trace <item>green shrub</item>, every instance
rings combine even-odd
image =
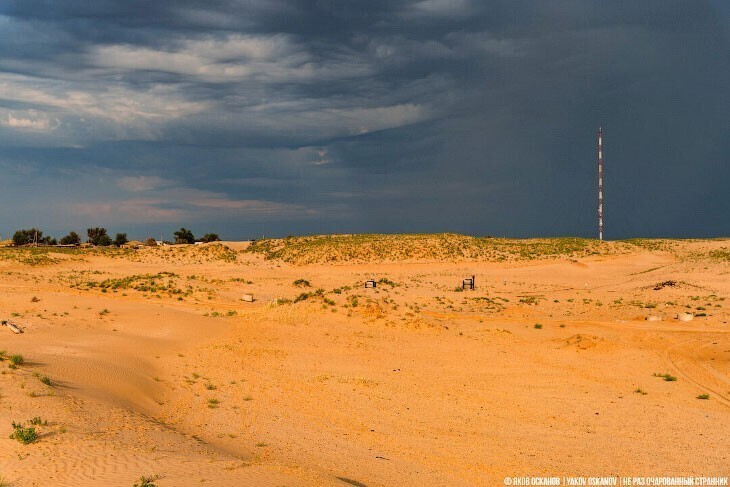
[[[667,373],[659,374],[661,373],[654,373],[653,376],[656,377],[660,377],[664,379],[664,381],[670,382],[675,381],[677,381],[677,377]]]
[[[35,442],[38,437],[36,430],[33,426],[25,427],[21,424],[11,422],[14,432],[10,435],[10,439],[14,439],[21,443],[25,444],[29,444]]]
[[[313,295],[310,293],[305,292],[300,294],[295,298],[294,303],[297,303],[301,301],[304,301],[310,298]]]
[[[143,476],[136,482],[135,482],[133,487],[157,487],[156,481],[161,479],[162,477],[158,475],[151,476]]]

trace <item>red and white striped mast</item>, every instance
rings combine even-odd
[[[599,240],[603,240],[603,165],[602,142],[602,127],[599,127],[598,134],[598,218]]]

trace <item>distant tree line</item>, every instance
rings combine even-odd
[[[80,245],[82,242],[81,238],[76,232],[72,231],[67,235],[58,240],[52,237],[43,235],[43,231],[35,228],[18,230],[14,234],[12,240],[14,245],[18,246],[31,245]],[[109,235],[106,228],[100,227],[87,228],[87,238],[86,243],[96,246],[123,246],[129,242],[126,233],[117,233],[113,240]],[[197,240],[191,231],[183,227],[178,231],[174,232],[174,244],[193,244],[196,242],[201,242],[206,243],[220,240],[219,236],[214,233],[208,233]],[[153,238],[147,238],[144,243],[150,246],[157,245],[158,242]]]
[[[53,245],[56,243],[54,239],[48,236],[44,237],[42,231],[35,228],[29,229],[19,230],[14,233],[13,238],[13,243],[18,246],[36,243],[44,245]]]

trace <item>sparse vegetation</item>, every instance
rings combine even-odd
[[[305,292],[301,293],[294,299],[294,303],[298,303],[298,302],[307,300],[314,297],[323,297],[324,295],[324,290],[322,289],[317,289],[316,291],[312,292]]]
[[[246,251],[261,254],[267,259],[300,264],[335,262],[358,262],[420,260],[441,261],[476,260],[501,261],[514,260],[530,260],[572,256],[577,257],[610,252],[611,246],[591,239],[569,238],[514,240],[476,237],[454,234],[366,234],[362,235],[332,235],[297,237],[288,237],[284,239],[265,239],[254,242]],[[621,248],[631,248],[628,244]]]
[[[0,249],[0,260],[13,261],[26,265],[31,266],[49,265],[57,263],[59,260],[49,256],[49,247],[6,247]],[[71,253],[77,249],[53,249],[57,253]]]
[[[160,272],[156,274],[144,274],[132,275],[120,278],[110,278],[102,281],[82,280],[80,276],[74,276],[75,280],[71,280],[71,287],[83,290],[90,290],[97,289],[104,293],[109,292],[115,293],[124,290],[131,290],[152,295],[157,294],[169,296],[186,297],[193,295],[196,289],[189,285],[186,287],[178,282],[180,276],[171,272]],[[197,290],[203,290],[199,286]]]
[[[14,439],[21,443],[25,444],[29,444],[35,442],[38,437],[35,427],[31,426],[26,427],[18,423],[12,422],[13,433],[10,435],[10,439]]]
[[[660,290],[666,287],[673,287],[677,286],[677,282],[673,280],[665,280],[667,281],[660,282],[655,285],[653,289],[656,290]]]
[[[710,258],[718,260],[730,261],[730,248],[723,248],[716,250],[710,251],[708,255]]]
[[[627,258],[590,257],[623,248],[611,242],[555,242],[548,257],[536,254],[538,242],[449,236],[447,249],[429,248],[440,237],[429,236],[348,236],[325,239],[272,241],[268,253],[244,254],[245,243],[169,246],[123,251],[119,249],[59,249],[60,257],[44,248],[10,248],[8,255],[46,256],[61,263],[55,268],[30,269],[15,262],[0,261],[0,273],[8,293],[6,316],[26,332],[20,336],[1,328],[4,346],[28,356],[28,364],[0,351],[0,361],[22,370],[1,369],[2,404],[14,420],[42,413],[51,426],[37,417],[21,424],[17,442],[35,432],[37,447],[7,442],[12,450],[37,457],[72,447],[90,433],[124,427],[157,435],[156,419],[209,440],[239,436],[238,444],[261,447],[251,461],[269,461],[266,430],[283,409],[268,407],[283,396],[295,407],[328,409],[359,404],[354,442],[369,438],[378,443],[392,432],[392,421],[411,421],[423,406],[423,427],[432,430],[445,400],[461,412],[453,432],[424,448],[441,448],[450,437],[482,441],[468,425],[485,419],[489,426],[502,416],[478,417],[480,410],[469,406],[469,397],[479,399],[482,381],[461,377],[476,356],[492,389],[487,402],[513,406],[525,398],[512,394],[516,382],[499,378],[530,377],[537,405],[554,397],[590,398],[594,376],[605,374],[614,385],[604,398],[629,414],[638,411],[650,414],[678,400],[712,414],[722,409],[720,396],[698,403],[712,395],[693,391],[692,372],[669,360],[668,353],[695,354],[709,365],[720,366],[727,348],[722,336],[730,311],[713,292],[726,295],[727,264],[714,262],[707,272],[683,260],[643,253]],[[103,405],[66,402],[98,388],[98,373],[104,372],[115,394],[138,396],[141,389],[152,418],[115,414],[104,417]],[[591,420],[613,415],[609,406],[577,410],[561,399],[534,421],[539,427],[577,411],[584,419],[569,417],[568,428],[580,439],[609,423]],[[337,251],[332,262],[406,259],[406,264],[297,265],[327,259],[328,248]],[[479,290],[466,292],[455,285],[471,274],[481,275]],[[385,404],[395,386],[403,398],[415,398],[408,413],[402,404]],[[140,445],[138,435],[120,437],[119,455]],[[673,318],[686,311],[712,316],[684,325]],[[490,264],[486,261],[540,259],[561,258],[560,262]],[[625,276],[659,262],[668,262],[657,271],[633,279]],[[68,374],[43,358],[53,353],[64,356],[61,365],[74,367]],[[607,372],[585,370],[607,357],[616,358]],[[683,374],[683,384],[660,384],[679,380],[668,373],[650,375],[660,367]],[[143,473],[165,472],[158,468],[127,471],[127,485]],[[381,258],[368,245],[394,245]],[[643,371],[632,362],[643,356],[653,365]],[[523,410],[501,415],[509,420],[532,414]],[[422,454],[422,445],[408,444],[408,455]],[[136,485],[153,486],[156,477],[142,477]],[[411,262],[418,259],[435,260],[455,256],[446,263]],[[302,414],[284,414],[282,421],[296,422]],[[147,456],[154,458],[170,454],[167,447]],[[376,289],[363,288],[366,278],[377,281]],[[257,297],[253,306],[240,302],[250,294]],[[660,317],[663,323],[644,323],[646,316]],[[62,424],[68,425],[71,434],[57,436]],[[717,248],[719,244],[701,242],[695,248]],[[145,442],[139,451],[153,451],[155,443]],[[336,427],[349,432],[347,423],[338,421]],[[715,443],[715,435],[697,441]],[[589,258],[566,257],[583,252]],[[549,352],[556,360],[538,358]],[[700,424],[699,433],[712,432]],[[471,264],[459,260],[483,259]],[[98,363],[98,370],[83,370]],[[379,447],[372,454],[389,452]]]
[[[160,475],[154,475],[150,476],[144,476],[140,477],[138,481],[133,484],[133,487],[157,487],[156,482],[162,478]]]

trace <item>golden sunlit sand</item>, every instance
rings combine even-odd
[[[477,239],[455,235],[373,236],[354,235],[138,249],[0,248],[0,318],[22,327],[22,335],[0,326],[0,477],[10,486],[133,485],[142,476],[159,476],[158,486],[312,486],[497,485],[507,476],[561,475],[730,475],[730,299],[730,240],[600,242],[574,239],[528,240]],[[12,422],[35,428],[38,438],[27,445],[12,438]],[[476,275],[476,290],[461,291],[462,279]],[[363,287],[368,278],[378,282],[374,290]],[[253,294],[254,302],[242,301],[243,294]]]

